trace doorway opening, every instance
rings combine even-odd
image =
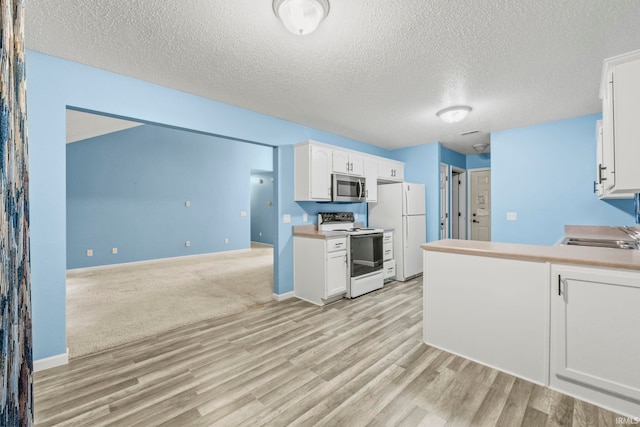
[[[272,171],[251,170],[251,240],[252,244],[259,244],[273,246],[274,242],[276,221],[275,219],[274,198],[274,175]]]
[[[274,252],[271,246],[256,248],[251,245],[250,214],[251,190],[247,179],[255,169],[273,176],[273,147],[152,123],[148,123],[69,108],[67,112],[66,178],[67,252],[66,321],[67,345],[73,358],[144,338],[197,321],[224,316],[271,300],[274,280]],[[277,227],[274,215],[272,229]],[[180,316],[167,316],[172,311]]]
[[[467,174],[465,170],[457,167],[452,167],[450,184],[451,190],[451,238],[456,239],[467,239],[467,181]]]

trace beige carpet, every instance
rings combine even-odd
[[[67,273],[67,341],[71,357],[77,357],[154,335],[184,325],[241,311],[272,300],[273,287],[273,251],[271,247],[256,245],[248,252],[223,253],[88,270],[71,271]]]

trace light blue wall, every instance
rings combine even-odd
[[[596,152],[595,124],[601,115],[590,115],[577,118],[493,133],[492,138],[491,168],[492,172],[492,241],[552,245],[562,237],[565,224],[614,225],[633,225],[633,200],[611,201],[600,201],[593,192],[593,181],[595,176]],[[518,221],[506,221],[506,212],[517,212]]]
[[[275,177],[273,172],[267,173],[252,173],[251,178],[251,241],[273,245],[275,237],[276,219],[276,207],[274,203],[274,192],[275,182],[271,180]]]
[[[272,148],[153,125],[145,125],[73,143],[67,145],[67,269],[250,248],[250,172],[252,168],[272,168]],[[87,249],[92,249],[93,257],[86,256]],[[118,254],[111,254],[112,248],[118,248]],[[248,212],[246,217],[239,216],[241,211]],[[184,206],[187,200],[191,207]]]
[[[287,145],[310,139],[388,157],[388,151],[356,141],[211,100],[27,50],[27,89],[30,163],[30,184],[31,245],[34,360],[66,353],[65,325],[66,221],[66,184],[65,111],[67,106],[178,128],[275,146]],[[281,215],[287,208],[296,216],[303,208],[293,203],[293,152],[282,159],[275,157],[275,164],[279,220],[275,251],[275,290],[278,294],[293,289],[291,240],[292,236],[291,224],[282,224]]]
[[[486,154],[482,154],[468,155],[466,157],[466,169],[489,168],[491,167],[491,153]]]
[[[445,147],[441,146],[440,149],[440,162],[463,169],[466,169],[466,165],[467,161],[465,155],[449,149]]]
[[[441,159],[441,144],[437,142],[393,150],[392,153],[393,158],[400,161],[405,162],[405,181],[425,184],[426,198],[426,241],[431,241],[438,240],[440,236],[439,221],[439,170]]]

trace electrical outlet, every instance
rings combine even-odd
[[[283,223],[291,223],[291,215],[289,214],[283,214]]]
[[[114,254],[114,255],[118,253],[118,249],[115,247],[113,248],[112,249],[112,254]]]
[[[89,257],[93,256],[93,251],[90,249],[89,248],[86,252],[87,256]]]
[[[224,241],[225,244],[228,244],[229,243],[229,239],[227,238],[225,238]]]
[[[190,207],[190,201],[186,201],[185,203],[185,207]]]
[[[303,221],[306,222],[308,221],[308,215],[309,214],[305,213],[303,215]]]
[[[245,217],[247,216],[247,212],[245,211],[241,211],[240,214],[241,217]]]
[[[517,212],[507,212],[506,217],[507,220],[510,221],[516,221],[517,219]]]
[[[185,243],[185,247],[190,247],[190,241],[186,241]]]

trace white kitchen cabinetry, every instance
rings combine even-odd
[[[640,329],[640,272],[575,266],[553,265],[551,279],[551,372],[550,385],[558,390],[623,411],[630,415],[640,415],[640,341],[637,336]],[[616,402],[608,403],[616,395],[620,397]]]
[[[394,258],[393,243],[393,231],[387,231],[383,233],[383,269],[384,273],[383,277],[385,281],[392,280],[396,275],[396,263]]]
[[[332,159],[333,160],[332,169],[334,173],[346,174],[349,175],[362,176],[364,173],[364,157],[363,155],[336,149],[332,150],[333,154]]]
[[[364,175],[366,182],[365,196],[367,202],[377,202],[377,196],[378,192],[377,190],[378,168],[378,162],[376,158],[368,156],[364,156]]]
[[[396,162],[391,160],[380,160],[378,163],[378,179],[383,181],[400,182],[404,181],[404,164],[400,162]]]
[[[331,148],[323,145],[310,143],[305,143],[294,146],[294,188],[295,200],[300,201],[330,201],[332,198],[331,190],[332,152]]]
[[[346,250],[347,242],[346,237],[340,237],[324,239],[294,236],[294,293],[296,297],[317,305],[323,305],[342,298],[347,291],[348,269],[348,259]]]
[[[332,174],[335,173],[358,176],[364,176],[366,180],[366,194],[365,198],[367,202],[377,202],[377,187],[378,181],[389,182],[402,182],[404,177],[404,163],[380,157],[368,155],[357,151],[343,149],[313,141],[307,141],[294,145],[294,200],[299,201],[332,201]]]
[[[640,167],[638,167],[638,158],[640,158],[640,116],[638,112],[640,108],[640,51],[636,51],[605,60],[601,90],[601,97],[603,101],[602,163],[599,167],[599,179],[603,184],[604,196],[616,195],[620,198],[627,197],[631,194],[640,192]]]
[[[596,166],[596,179],[594,182],[594,191],[599,198],[604,199],[614,199],[633,198],[634,193],[626,193],[612,194],[606,184],[608,179],[607,170],[610,169],[604,165],[611,164],[611,159],[613,155],[613,151],[610,147],[606,147],[606,151],[605,153],[604,138],[604,133],[605,131],[602,120],[598,120],[596,124],[597,149]]]

